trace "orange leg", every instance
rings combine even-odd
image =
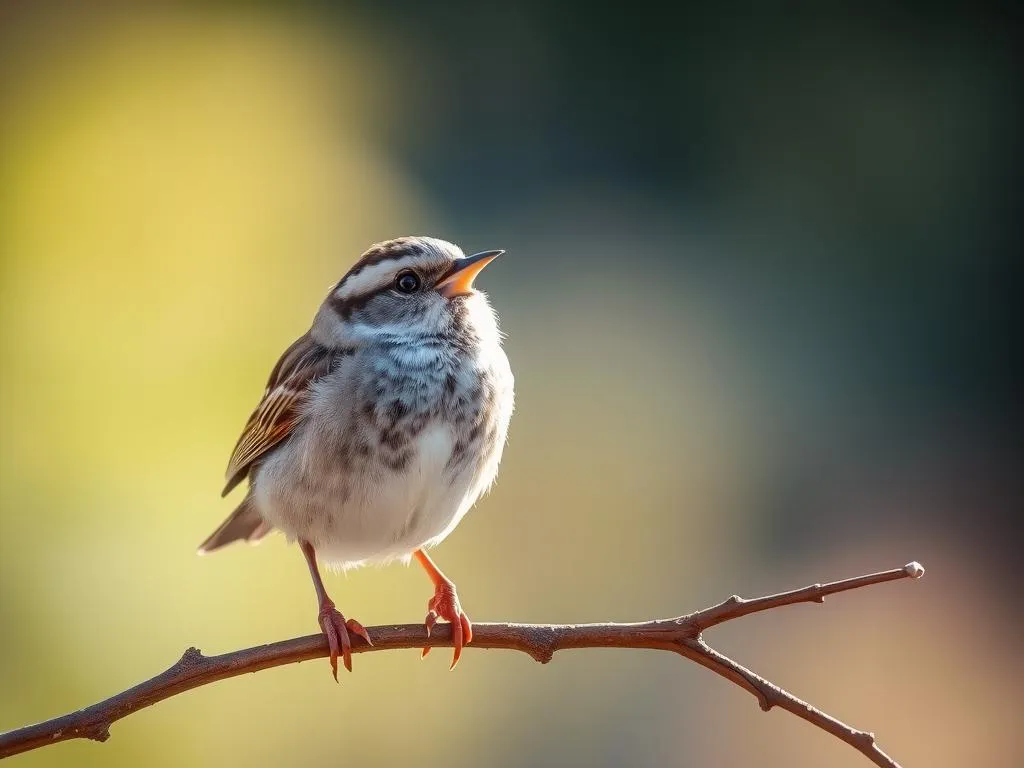
[[[425,623],[428,636],[439,618],[447,621],[451,624],[454,653],[450,669],[454,669],[460,658],[463,647],[472,641],[472,624],[460,605],[454,583],[440,570],[423,550],[416,550],[413,554],[426,571],[435,587],[435,594],[428,602],[428,612]],[[424,648],[422,652],[423,658],[429,653],[430,648]]]
[[[318,622],[327,639],[330,652],[330,662],[335,680],[338,681],[338,658],[340,653],[346,670],[352,672],[350,632],[361,637],[370,645],[373,645],[366,631],[361,624],[353,619],[347,619],[335,607],[334,603],[327,594],[318,568],[314,547],[308,542],[300,540],[300,547],[306,559],[318,598],[319,610]]]

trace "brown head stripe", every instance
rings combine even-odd
[[[378,288],[368,292],[342,299],[335,295],[348,279],[359,274],[368,267],[390,260],[395,260],[410,256],[416,256],[424,254],[424,248],[413,238],[399,238],[376,244],[368,249],[336,285],[329,299],[329,303],[333,310],[347,321],[355,311],[366,305],[382,289]]]
[[[417,243],[405,248],[392,247],[397,241],[390,241],[384,245],[390,248],[386,255],[379,255],[376,249],[369,250],[335,287],[328,300],[329,306],[346,321],[356,312],[361,309],[376,296],[392,289],[390,283],[358,294],[344,298],[337,296],[337,292],[349,277],[356,275],[365,268],[389,260],[395,260],[410,256],[420,256],[426,253],[425,249]],[[425,284],[430,284],[438,280],[451,269],[445,264],[425,272],[418,270]]]
[[[356,275],[366,268],[388,260],[394,260],[409,256],[423,256],[427,250],[414,238],[399,238],[374,245],[365,252],[339,283],[337,287],[341,287],[348,278]]]
[[[351,315],[366,305],[370,300],[384,289],[379,288],[356,296],[345,298],[340,298],[333,291],[328,300],[330,307],[341,317],[345,320],[350,319]]]

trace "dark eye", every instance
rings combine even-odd
[[[400,292],[406,294],[412,294],[418,291],[421,286],[420,280],[416,273],[411,271],[404,271],[397,276],[395,282],[395,288]]]

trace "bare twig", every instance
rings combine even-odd
[[[703,641],[703,630],[746,615],[800,602],[823,602],[828,595],[903,578],[920,578],[925,570],[914,561],[901,568],[748,600],[733,596],[719,604],[678,618],[626,624],[540,625],[497,623],[474,624],[472,648],[518,650],[545,664],[558,650],[603,647],[670,650],[698,663],[755,695],[763,711],[777,705],[844,741],[884,768],[898,768],[898,764],[876,745],[873,734],[850,727],[714,650]],[[114,722],[172,696],[219,680],[282,665],[324,657],[329,653],[323,635],[316,634],[214,656],[204,656],[197,648],[189,648],[178,662],[156,677],[84,709],[34,725],[0,734],[0,759],[61,741],[82,738],[105,741]],[[357,637],[353,638],[353,653],[428,647],[451,647],[450,629],[439,625],[428,638],[423,625],[385,625],[368,629],[375,644],[371,647]]]

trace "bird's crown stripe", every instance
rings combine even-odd
[[[334,296],[342,301],[351,300],[370,292],[374,292],[384,287],[386,280],[403,268],[412,266],[422,261],[420,254],[404,253],[395,257],[363,267],[356,271],[352,271],[340,282]]]

